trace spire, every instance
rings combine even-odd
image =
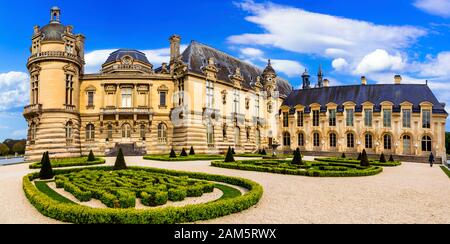
[[[323,88],[323,78],[324,76],[322,70],[322,66],[320,63],[319,68],[319,70],[317,75],[318,77],[317,87],[321,88],[322,86]]]
[[[271,64],[271,60],[269,58],[268,63],[266,67],[263,72],[263,76],[271,75],[276,76],[276,73],[274,69]]]
[[[50,13],[51,11],[51,16],[50,23],[60,23],[60,16],[61,12],[59,7],[54,6],[54,7],[51,8]]]

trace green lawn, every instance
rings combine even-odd
[[[441,168],[448,177],[450,178],[450,170],[444,166],[441,166]]]
[[[46,184],[49,182],[41,181],[36,181],[35,184],[37,189],[45,194],[51,198],[59,202],[73,204],[77,204],[72,201],[66,198],[58,193],[52,189]]]
[[[225,185],[219,184],[215,184],[214,186],[222,191],[223,193],[222,197],[218,200],[232,198],[237,197],[242,195],[240,191],[238,189]]]
[[[51,161],[52,168],[61,168],[66,167],[81,166],[85,166],[98,165],[105,164],[105,159],[100,158],[96,158],[96,160],[91,162],[87,162],[87,157],[81,157],[77,158],[69,158],[57,159],[53,159],[49,160]],[[40,162],[37,162],[32,164],[28,167],[31,169],[37,169],[41,168],[41,166]]]
[[[181,157],[178,154],[176,158],[170,158],[168,154],[163,154],[161,155],[147,155],[143,157],[146,160],[166,161],[171,161],[175,162],[178,161],[191,161],[210,160],[216,160],[225,159],[224,155],[209,155],[203,154],[189,155],[185,157]]]

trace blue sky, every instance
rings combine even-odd
[[[447,110],[450,110],[450,19],[450,0],[368,0],[363,2],[354,0],[330,0],[218,1],[182,1],[172,0],[169,5],[163,1],[85,1],[1,1],[0,16],[0,140],[7,138],[26,138],[26,124],[21,114],[24,105],[28,104],[28,79],[25,64],[29,55],[30,39],[34,25],[44,26],[49,20],[49,9],[55,5],[62,9],[62,23],[74,26],[75,33],[83,33],[86,37],[86,71],[97,72],[109,53],[118,48],[134,48],[144,51],[155,67],[168,60],[168,37],[175,33],[182,36],[184,46],[193,40],[208,44],[260,67],[264,67],[267,59],[271,59],[279,75],[289,80],[294,87],[300,86],[300,75],[306,67],[312,74],[317,73],[318,65],[322,64],[326,76],[332,85],[353,84],[359,83],[359,77],[364,74],[371,83],[392,83],[395,74],[401,74],[405,83],[423,83],[427,80],[440,101],[447,103]],[[446,129],[450,131],[450,122]]]

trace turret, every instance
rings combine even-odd
[[[323,78],[324,76],[322,70],[322,65],[320,65],[319,68],[318,75],[317,73],[318,78],[317,87],[320,88],[324,86],[323,83]]]
[[[263,82],[263,87],[269,95],[274,93],[273,92],[276,90],[276,81],[277,75],[274,69],[271,64],[271,60],[269,58],[268,63],[262,74]]]
[[[302,75],[302,81],[303,83],[302,88],[305,89],[309,89],[310,87],[310,75],[309,75],[307,70],[305,68],[305,72]]]

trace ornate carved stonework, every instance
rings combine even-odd
[[[222,90],[221,92],[222,96],[222,102],[225,106],[227,99],[227,91],[226,90]]]
[[[78,74],[78,69],[71,63],[63,67],[63,70],[67,73],[72,73],[76,75]]]

